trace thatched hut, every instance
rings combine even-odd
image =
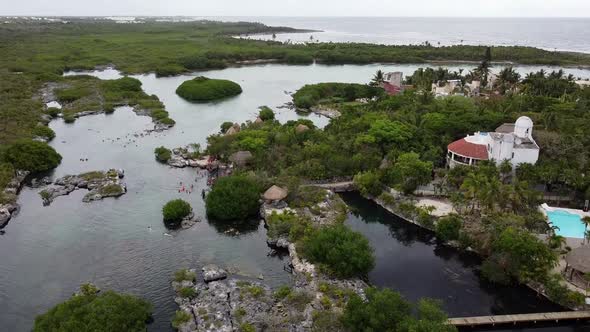
[[[256,124],[262,124],[264,121],[259,117],[258,116],[254,122]]]
[[[567,254],[566,259],[567,264],[565,270],[566,277],[573,283],[582,287],[586,287],[590,284],[590,280],[586,277],[590,272],[590,246],[585,245],[574,249]]]
[[[288,194],[287,190],[282,188],[275,185],[272,185],[263,195],[263,199],[268,202],[273,202],[280,201],[286,198]]]
[[[225,135],[232,135],[237,134],[240,130],[241,129],[239,124],[235,123],[233,126],[228,129],[225,133]]]
[[[233,163],[238,166],[243,166],[247,164],[249,160],[253,157],[252,153],[249,151],[239,151],[232,154],[229,158],[229,160]]]
[[[306,131],[310,129],[308,126],[302,124],[298,124],[295,129],[297,133],[301,133]]]

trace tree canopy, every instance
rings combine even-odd
[[[237,95],[243,92],[239,84],[228,80],[212,79],[204,77],[198,77],[184,82],[177,88],[176,93],[183,98],[190,101],[201,102],[206,102],[225,98]]]
[[[219,220],[241,220],[252,216],[258,213],[261,188],[257,181],[247,176],[241,175],[233,175],[218,179],[213,186],[211,192],[207,195],[206,204],[207,215],[211,218]]]
[[[145,331],[147,323],[151,316],[152,307],[150,303],[131,295],[121,294],[111,291],[97,293],[89,290],[73,296],[66,301],[55,306],[44,314],[37,316],[33,329],[34,332],[57,331],[69,332],[92,331]]]

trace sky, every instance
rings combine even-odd
[[[234,0],[0,0],[0,16],[15,15],[59,16],[109,16],[113,15],[134,16],[261,16],[357,16],[428,17],[432,16],[445,17],[590,17],[590,0],[409,0]]]

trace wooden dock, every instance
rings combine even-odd
[[[573,321],[584,320],[590,320],[590,311],[568,311],[564,312],[537,313],[529,314],[500,315],[492,316],[465,317],[461,318],[452,318],[448,319],[448,324],[458,327],[494,326],[497,325],[506,325],[510,324],[514,325],[527,323],[548,322]]]

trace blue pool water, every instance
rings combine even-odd
[[[584,238],[586,226],[583,224],[579,215],[568,212],[564,210],[556,210],[554,211],[547,211],[547,215],[552,225],[560,228],[556,230],[557,234],[565,237],[578,238]]]

